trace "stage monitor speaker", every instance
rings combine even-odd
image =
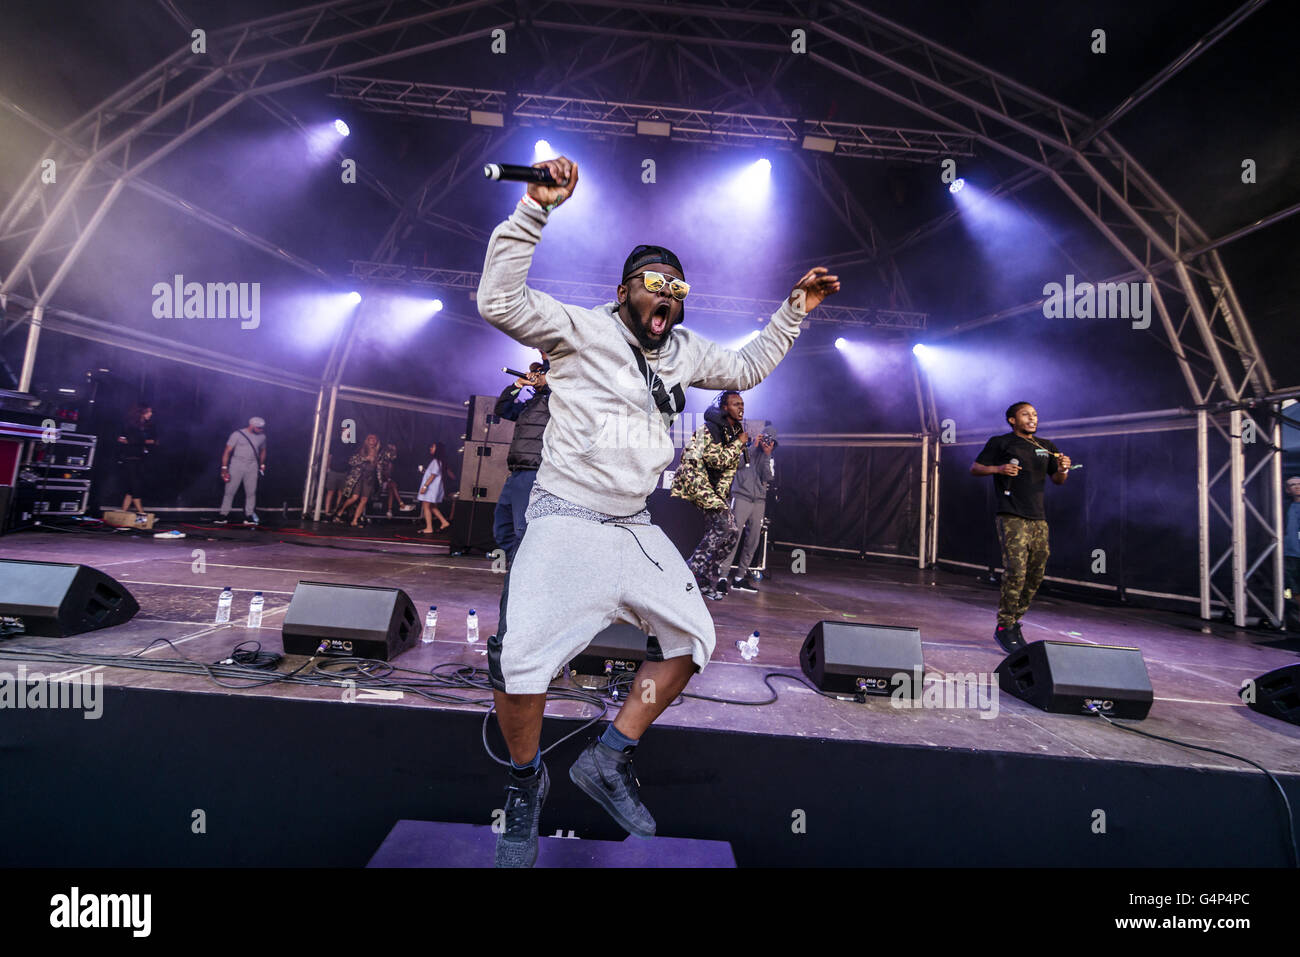
[[[616,677],[620,675],[635,672],[643,660],[662,661],[662,653],[656,638],[647,634],[635,626],[627,623],[617,623],[609,626],[597,634],[586,648],[569,663],[571,675]]]
[[[1300,664],[1290,664],[1266,673],[1244,685],[1239,694],[1248,707],[1262,714],[1300,725]]]
[[[820,689],[827,692],[845,694],[891,695],[896,687],[905,687],[909,697],[920,697],[922,683],[911,680],[918,668],[923,672],[923,658],[919,628],[822,620],[812,627],[800,651],[800,664],[805,675]],[[905,684],[894,680],[900,673],[910,678]]]
[[[1091,714],[1090,707],[1094,702],[1105,716],[1140,720],[1147,716],[1153,701],[1153,691],[1141,652],[1135,647],[1096,645],[1045,640],[1031,643],[1006,657],[997,669],[1001,689],[1047,712],[1067,714]]]
[[[0,561],[0,616],[21,618],[26,635],[48,637],[66,637],[121,624],[131,619],[139,610],[138,603],[126,588],[105,573],[85,565],[23,561]]]
[[[283,623],[282,636],[285,653],[291,654],[354,657],[390,661],[416,644],[423,628],[413,603],[402,589],[300,581],[293,595]],[[317,652],[322,642],[326,642],[326,649]]]

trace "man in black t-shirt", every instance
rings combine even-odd
[[[1006,418],[1013,428],[1012,432],[990,438],[971,467],[971,475],[993,476],[996,495],[996,519],[1005,571],[1002,583],[995,638],[1008,653],[1025,645],[1019,624],[1043,578],[1049,553],[1047,523],[1043,506],[1045,479],[1050,476],[1055,485],[1064,484],[1072,463],[1050,440],[1036,438],[1037,412],[1029,402],[1018,402],[1006,409]]]

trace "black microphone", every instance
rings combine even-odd
[[[483,170],[486,178],[495,181],[508,181],[532,183],[548,186],[558,186],[562,185],[553,179],[550,173],[546,169],[527,166],[494,163],[484,165]]]
[[[517,378],[526,379],[530,373],[520,372],[508,367],[502,367],[502,372],[509,374]]]
[[[1020,465],[1019,459],[1015,457],[1010,459],[1009,465],[1010,464],[1018,466]],[[1012,493],[1009,487],[1004,491],[1004,495],[1008,496]]]

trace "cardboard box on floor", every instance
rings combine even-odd
[[[153,513],[140,513],[117,510],[104,510],[103,515],[103,521],[107,524],[117,527],[127,527],[144,529],[148,530],[153,528],[157,516]]]

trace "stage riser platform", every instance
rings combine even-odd
[[[104,717],[90,721],[77,711],[0,711],[0,819],[6,823],[0,866],[364,866],[399,819],[489,824],[504,795],[505,775],[481,750],[479,714],[426,708],[104,687]],[[1104,761],[660,726],[646,735],[636,768],[661,836],[729,841],[739,866],[1281,866],[1287,864],[1281,801],[1261,774]],[[600,840],[623,840],[624,833],[568,781],[567,770],[586,738],[580,735],[548,756],[553,783],[541,830]],[[548,717],[543,740],[553,742],[578,722]],[[1294,807],[1300,807],[1300,775],[1279,775]],[[206,816],[206,833],[193,833],[194,811]],[[1106,833],[1093,833],[1097,809],[1105,813]],[[806,831],[795,834],[800,810]]]

